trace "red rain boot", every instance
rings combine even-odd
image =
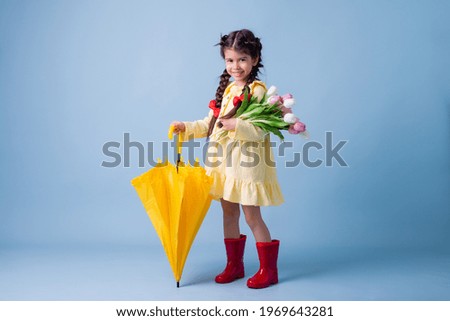
[[[224,239],[226,249],[227,259],[227,264],[223,272],[216,276],[215,282],[220,283],[229,283],[237,279],[244,277],[244,269],[243,258],[244,250],[245,246],[246,236],[241,234],[239,239],[230,239],[228,238]]]
[[[256,245],[259,259],[260,263],[260,268],[256,274],[247,281],[247,286],[250,288],[256,288],[254,289],[264,288],[274,284],[278,283],[278,276],[277,263],[279,247],[279,240],[272,240],[272,242],[257,242]]]

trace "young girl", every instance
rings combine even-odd
[[[211,111],[205,119],[192,122],[173,122],[174,133],[182,133],[182,139],[208,137],[210,141],[208,148],[208,164],[204,164],[207,173],[214,181],[211,193],[215,199],[220,200],[223,211],[223,219],[224,239],[227,257],[227,264],[223,272],[216,276],[215,281],[219,283],[228,283],[244,277],[243,257],[246,237],[240,233],[239,220],[241,206],[248,224],[255,238],[260,265],[258,272],[246,282],[249,288],[264,288],[278,282],[277,264],[279,241],[271,239],[270,233],[261,215],[260,206],[278,205],[282,203],[283,199],[272,162],[273,157],[270,147],[270,136],[261,129],[244,120],[234,117],[239,106],[235,97],[243,94],[246,88],[251,95],[261,100],[266,91],[266,85],[257,78],[262,63],[261,54],[262,46],[260,40],[250,30],[242,29],[220,37],[220,52],[225,61],[225,69],[220,77],[220,81],[215,97],[210,104]],[[230,82],[231,77],[234,81]]]

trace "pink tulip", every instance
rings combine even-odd
[[[299,121],[297,122],[293,125],[294,130],[298,131],[300,133],[305,131],[306,129],[306,125],[303,123]]]
[[[289,93],[282,96],[283,101],[284,100],[288,99],[292,99],[293,97],[293,95]]]
[[[272,105],[277,103],[282,104],[282,100],[280,96],[276,95],[274,96],[270,96],[268,99],[268,103]]]
[[[282,112],[282,116],[283,116],[289,113],[292,113],[292,109],[290,108],[284,107],[286,106],[281,106],[281,108],[280,108]]]
[[[300,132],[294,129],[294,125],[290,125],[288,129],[288,132],[291,134],[299,134]]]

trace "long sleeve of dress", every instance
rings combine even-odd
[[[182,138],[183,142],[193,138],[202,138],[207,136],[210,121],[211,121],[213,115],[213,111],[210,111],[207,117],[204,118],[204,119],[191,122],[184,122],[186,129],[181,138]]]

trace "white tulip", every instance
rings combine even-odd
[[[283,119],[286,123],[290,124],[294,124],[297,120],[297,117],[292,113],[288,113],[284,115]]]
[[[268,89],[267,94],[267,96],[273,96],[277,94],[277,87],[273,86],[272,86]]]
[[[294,98],[292,98],[284,100],[283,105],[288,108],[290,108],[294,106],[295,102]]]

